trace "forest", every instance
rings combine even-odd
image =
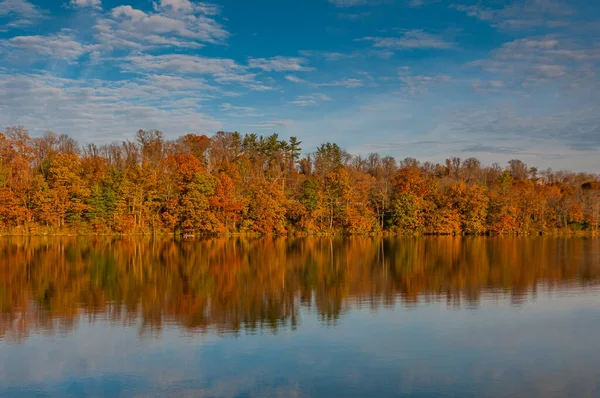
[[[221,131],[212,136],[189,134],[170,141],[158,130],[139,130],[133,140],[99,146],[94,144],[80,145],[68,135],[47,132],[40,137],[32,137],[25,128],[13,125],[0,134],[0,230],[4,234],[29,235],[56,234],[262,234],[266,235],[369,234],[434,234],[457,235],[486,234],[544,234],[586,231],[595,234],[600,224],[600,176],[590,174],[536,169],[517,159],[510,160],[504,167],[498,164],[484,165],[477,159],[449,158],[442,164],[422,163],[412,157],[399,160],[374,153],[367,156],[351,155],[334,143],[323,143],[312,153],[303,153],[300,141],[295,136],[283,141],[277,134],[266,136]]]

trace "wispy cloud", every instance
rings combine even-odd
[[[375,143],[365,145],[369,148],[380,150],[383,149],[402,149],[408,147],[433,146],[440,147],[449,146],[453,146],[460,143],[465,143],[470,142],[467,140],[417,140],[413,141],[395,141]]]
[[[185,79],[185,85],[176,77],[150,76],[138,81],[111,82],[92,79],[79,80],[59,78],[46,74],[26,74],[10,75],[0,72],[0,119],[3,125],[25,125],[34,133],[38,134],[48,129],[70,134],[84,141],[99,141],[103,143],[126,138],[140,128],[159,128],[173,137],[191,131],[214,131],[221,127],[221,123],[199,111],[199,102],[205,101],[217,92],[201,79]]]
[[[30,2],[26,0],[2,0],[0,3],[0,16],[5,16],[13,18],[6,26],[12,28],[24,26],[33,24],[35,21],[45,17],[46,16],[46,12]]]
[[[477,137],[488,144],[494,139],[505,144],[514,140],[526,139],[541,140],[548,142],[553,141],[556,147],[564,145],[578,151],[587,151],[600,148],[600,115],[590,106],[582,107],[576,110],[566,109],[549,114],[542,114],[510,106],[483,109],[468,109],[454,114],[451,120],[446,121],[450,134],[466,137]]]
[[[373,42],[374,47],[400,50],[423,49],[449,49],[454,47],[454,43],[443,38],[443,37],[428,33],[421,30],[410,30],[403,33],[398,37],[365,37],[360,40]]]
[[[481,68],[487,72],[504,75],[503,80],[522,88],[543,83],[561,84],[572,87],[587,86],[597,73],[597,64],[600,60],[600,47],[586,45],[570,39],[565,39],[555,35],[524,38],[505,43],[500,48],[493,50],[487,58],[472,62],[471,65]]]
[[[298,96],[293,100],[288,103],[294,105],[302,107],[313,106],[318,104],[322,101],[330,101],[331,99],[330,97],[324,94],[316,93],[311,95],[305,96]]]
[[[228,111],[227,116],[231,117],[240,118],[244,117],[248,118],[257,117],[264,117],[264,113],[257,113],[257,109],[253,107],[243,106],[236,106],[229,103],[222,103],[220,107],[221,111]]]
[[[152,74],[150,75],[146,75],[144,79],[150,85],[156,87],[160,90],[168,90],[174,93],[194,91],[196,92],[196,98],[207,98],[212,96],[210,93],[220,92],[220,89],[215,86],[209,85],[205,79],[201,78],[192,78],[188,77],[184,78],[180,76],[164,75]]]
[[[354,53],[350,53],[332,52],[323,52],[322,55],[326,60],[338,60],[350,58],[354,57]]]
[[[207,15],[216,15],[220,13],[220,8],[216,5],[208,3],[203,2],[199,2],[187,0],[160,0],[160,7],[163,9],[169,9],[177,13],[182,13],[186,14],[193,13],[199,13]]]
[[[354,21],[365,18],[371,15],[371,12],[362,12],[360,13],[339,13],[337,14],[337,18],[341,20]]]
[[[285,75],[284,78],[289,81],[295,83],[306,83],[307,81],[298,77],[294,75]]]
[[[486,21],[498,28],[506,30],[525,29],[537,27],[551,27],[564,26],[566,22],[566,18],[574,14],[574,10],[565,2],[554,0],[526,0],[522,1],[513,1],[498,7],[488,7],[480,4],[474,5],[453,4],[452,7],[482,21]]]
[[[125,58],[124,61],[131,63],[136,68],[140,68],[148,70],[155,70],[179,73],[182,74],[208,74],[226,77],[238,80],[251,80],[251,78],[237,72],[244,72],[244,67],[238,64],[233,59],[216,58],[212,58],[183,54],[171,54],[167,55],[135,55]]]
[[[412,7],[420,7],[424,5],[425,3],[425,1],[423,0],[410,0],[408,4]]]
[[[242,125],[245,127],[252,130],[266,130],[281,129],[290,126],[294,124],[294,120],[284,119],[279,120],[268,120],[258,123],[254,124],[250,124]]]
[[[489,80],[485,81],[479,80],[475,80],[471,82],[471,86],[475,91],[480,92],[485,92],[496,91],[501,89],[505,87],[505,83],[500,80]]]
[[[298,57],[291,57],[278,56],[270,58],[251,58],[248,63],[249,68],[256,69],[260,69],[264,71],[268,71],[285,72],[283,71],[301,72],[310,71],[315,69],[303,65],[306,61],[306,59]]]
[[[147,55],[135,55],[129,56],[123,59],[124,63],[120,67],[125,70],[137,73],[146,73],[151,72],[170,73],[185,76],[197,76],[206,75],[211,77],[215,83],[222,84],[237,84],[252,90],[259,91],[267,91],[276,88],[258,80],[256,74],[248,72],[246,67],[237,63],[233,59],[219,58],[211,58],[185,54]]]
[[[333,4],[337,7],[343,8],[346,7],[352,7],[368,5],[380,4],[386,2],[383,0],[329,0],[330,3]]]
[[[427,75],[417,74],[413,74],[409,67],[404,67],[398,70],[399,80],[404,83],[406,91],[411,94],[423,94],[427,93],[430,87],[436,84],[451,82],[452,78],[446,74]]]
[[[359,79],[350,78],[348,79],[338,80],[326,83],[321,83],[315,84],[315,86],[320,87],[336,87],[355,88],[362,87],[364,86],[363,81]]]
[[[235,106],[229,103],[222,103],[220,107],[222,111],[223,110],[227,111],[231,110],[238,111],[251,112],[256,111],[256,108],[252,107],[239,106]]]
[[[42,11],[35,5],[26,0],[4,0],[0,2],[0,16],[11,15],[15,15],[20,17],[31,18],[39,18],[44,15]]]
[[[15,53],[10,54],[11,57],[20,56],[23,62],[22,54],[26,52],[38,57],[47,57],[60,58],[70,62],[75,61],[84,54],[93,50],[96,46],[83,44],[76,40],[69,30],[64,30],[55,35],[17,36],[6,41],[4,46],[8,48]]]
[[[382,59],[390,59],[394,54],[394,52],[387,49],[371,49],[366,51],[362,50],[358,50],[346,52],[332,51],[308,51],[304,50],[299,52],[306,57],[322,58],[328,61],[338,61],[343,60],[363,58],[362,59],[376,57]]]

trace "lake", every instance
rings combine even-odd
[[[485,238],[465,237],[381,238],[288,238],[180,240],[157,238],[87,238],[4,238],[0,243],[0,396],[80,397],[85,396],[296,397],[438,397],[512,396],[575,397],[600,396],[600,238]]]

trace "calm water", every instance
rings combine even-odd
[[[390,396],[443,397],[498,396],[600,396],[600,239],[504,238],[445,238],[409,239],[226,239],[185,241],[138,239],[5,239],[0,242],[0,396],[48,396],[341,397]]]

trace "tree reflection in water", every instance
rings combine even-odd
[[[278,238],[242,239],[226,238],[185,241],[168,238],[115,238],[10,238],[0,242],[0,338],[23,342],[31,333],[68,332],[78,321],[99,319],[126,324],[141,324],[140,333],[159,333],[165,323],[174,323],[192,332],[205,332],[210,329],[219,333],[298,327],[300,308],[309,308],[317,313],[322,321],[332,324],[351,307],[415,306],[421,301],[445,301],[452,306],[477,306],[483,296],[509,296],[516,306],[539,289],[571,288],[597,283],[600,276],[600,240],[584,238],[464,238],[454,237],[392,238]]]

